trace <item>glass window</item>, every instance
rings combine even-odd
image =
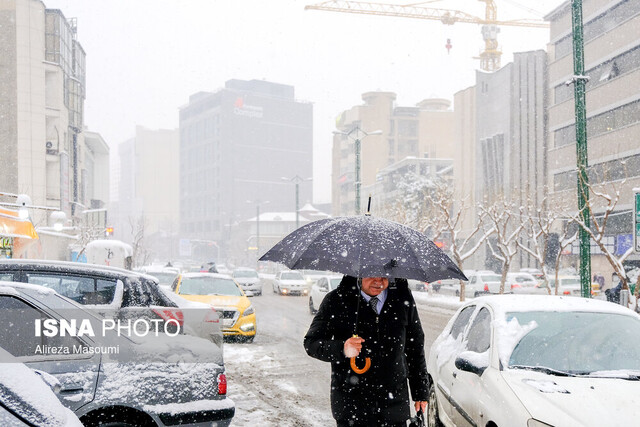
[[[209,277],[185,277],[182,282],[179,289],[179,294],[184,295],[219,295],[242,296],[242,293],[233,280],[221,278]]]
[[[491,336],[491,316],[489,310],[483,307],[477,314],[470,327],[467,337],[467,349],[474,352],[482,353],[489,349]]]
[[[463,332],[471,316],[475,309],[475,304],[462,310],[454,322],[451,329],[450,334],[454,339],[457,339],[459,335]]]
[[[297,272],[287,272],[281,274],[281,279],[284,280],[304,280],[301,274]]]
[[[94,278],[90,277],[44,273],[27,273],[27,282],[51,288],[60,294],[81,304],[108,304],[112,302],[114,298],[116,285],[116,281],[100,279],[98,284]]]
[[[510,356],[509,365],[532,366],[540,366],[573,373],[589,373],[595,371],[640,370],[640,320],[631,316],[616,314],[589,312],[527,312],[525,313],[507,313],[507,322],[515,317],[520,325],[525,325],[534,320],[537,326],[520,340]]]
[[[35,326],[36,320],[44,320],[48,318],[45,314],[18,298],[10,296],[0,296],[0,309],[3,313],[3,316],[12,320],[9,322],[5,321],[0,323],[0,347],[7,351],[15,357],[28,356],[38,356],[47,357],[47,354],[42,352],[42,346],[46,345],[54,347],[62,346],[68,348],[85,345],[75,337],[63,336],[57,335],[53,337],[48,337],[43,334],[39,338],[35,333]],[[52,354],[48,357],[59,357],[59,355]]]

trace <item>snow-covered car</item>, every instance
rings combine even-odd
[[[336,274],[328,271],[314,270],[299,270],[307,282],[309,288],[310,290],[311,286],[317,282],[317,280],[328,275],[333,275]]]
[[[240,285],[247,296],[258,296],[262,295],[262,282],[256,270],[249,268],[237,268],[231,274],[234,280]]]
[[[181,334],[153,333],[141,334],[105,328],[104,318],[95,316],[84,307],[46,287],[16,282],[0,282],[0,310],[13,321],[0,323],[0,347],[30,368],[45,372],[59,383],[54,391],[62,404],[73,411],[85,425],[152,426],[165,426],[190,423],[228,426],[235,412],[235,403],[226,397],[226,381],[222,348],[204,339]],[[73,333],[61,333],[64,324],[77,326],[67,328]],[[0,364],[11,362],[0,357]]]
[[[294,294],[303,295],[307,295],[309,291],[308,283],[300,272],[285,270],[277,273],[273,283],[273,291],[281,295],[290,295]]]
[[[174,267],[152,266],[145,266],[135,270],[137,271],[154,277],[157,279],[160,286],[169,289],[171,285],[177,276],[180,272],[179,268]]]
[[[581,282],[579,276],[558,276],[558,290],[557,294],[567,296],[574,296],[581,297]],[[551,289],[552,294],[555,294],[556,280],[554,276],[549,279],[549,285]]]
[[[309,298],[309,309],[311,314],[315,314],[320,306],[326,294],[331,291],[337,288],[341,281],[343,276],[339,275],[326,275],[318,278],[314,284],[311,287]]]
[[[507,289],[515,294],[533,294],[540,293],[539,282],[531,273],[520,271],[522,272],[507,273],[505,285],[505,292]]]
[[[69,409],[63,406],[50,387],[60,386],[55,378],[41,371],[35,372],[16,359],[0,347],[0,358],[5,363],[0,363],[0,426],[9,426],[13,427],[32,426],[82,427],[82,424],[76,415]],[[42,376],[48,376],[46,380],[55,384],[47,384]]]
[[[166,319],[172,317],[179,319],[185,333],[201,337],[221,345],[222,335],[218,323],[219,319],[215,312],[205,305],[199,306],[191,305],[171,296],[172,292],[160,286],[156,278],[147,274],[111,267],[68,262],[37,260],[0,260],[0,280],[16,281],[40,285],[50,288],[62,295],[105,315],[120,318],[142,317],[156,319]]]
[[[480,295],[489,293],[494,294],[498,294],[500,289],[501,280],[501,276],[493,272],[482,270],[473,273],[466,277],[470,280],[466,283],[465,290],[465,296],[470,297],[476,297]],[[509,293],[511,290],[505,285],[505,293]]]
[[[468,302],[459,309],[433,344],[428,359],[430,382],[428,414],[429,425],[464,426],[621,426],[635,425],[640,417],[640,408],[634,400],[640,386],[640,316],[625,307],[599,300],[536,295],[483,296]]]

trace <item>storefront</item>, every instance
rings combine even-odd
[[[38,236],[33,225],[29,219],[20,218],[18,211],[0,207],[0,258],[28,258],[39,251],[39,241]]]

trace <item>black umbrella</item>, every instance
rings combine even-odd
[[[305,225],[289,234],[261,257],[259,261],[271,261],[281,263],[291,269],[304,269],[327,270],[356,277],[381,277],[414,279],[430,282],[443,279],[452,278],[467,280],[464,274],[445,253],[423,234],[407,226],[391,221],[370,216],[354,216],[323,219]]]

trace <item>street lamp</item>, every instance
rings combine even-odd
[[[361,185],[360,172],[361,141],[369,135],[381,135],[384,133],[380,130],[370,132],[367,132],[363,130],[357,125],[348,132],[337,131],[332,132],[337,135],[343,135],[354,140],[355,144],[355,190],[356,194],[355,199],[355,214],[360,215],[360,189]]]
[[[260,222],[259,217],[260,219],[260,204],[266,204],[270,203],[269,201],[265,201],[255,200],[256,201],[247,200],[246,203],[251,203],[249,204],[255,203],[256,205],[256,252],[257,256],[256,263],[260,256],[259,247],[260,231],[259,226]]]
[[[304,179],[297,175],[293,176],[295,177],[289,178],[285,177],[281,177],[281,179],[287,181],[291,181],[295,183],[295,200],[296,202],[295,206],[296,222],[296,229],[300,228],[299,227],[299,184],[304,181],[311,181],[313,178],[308,178]]]

